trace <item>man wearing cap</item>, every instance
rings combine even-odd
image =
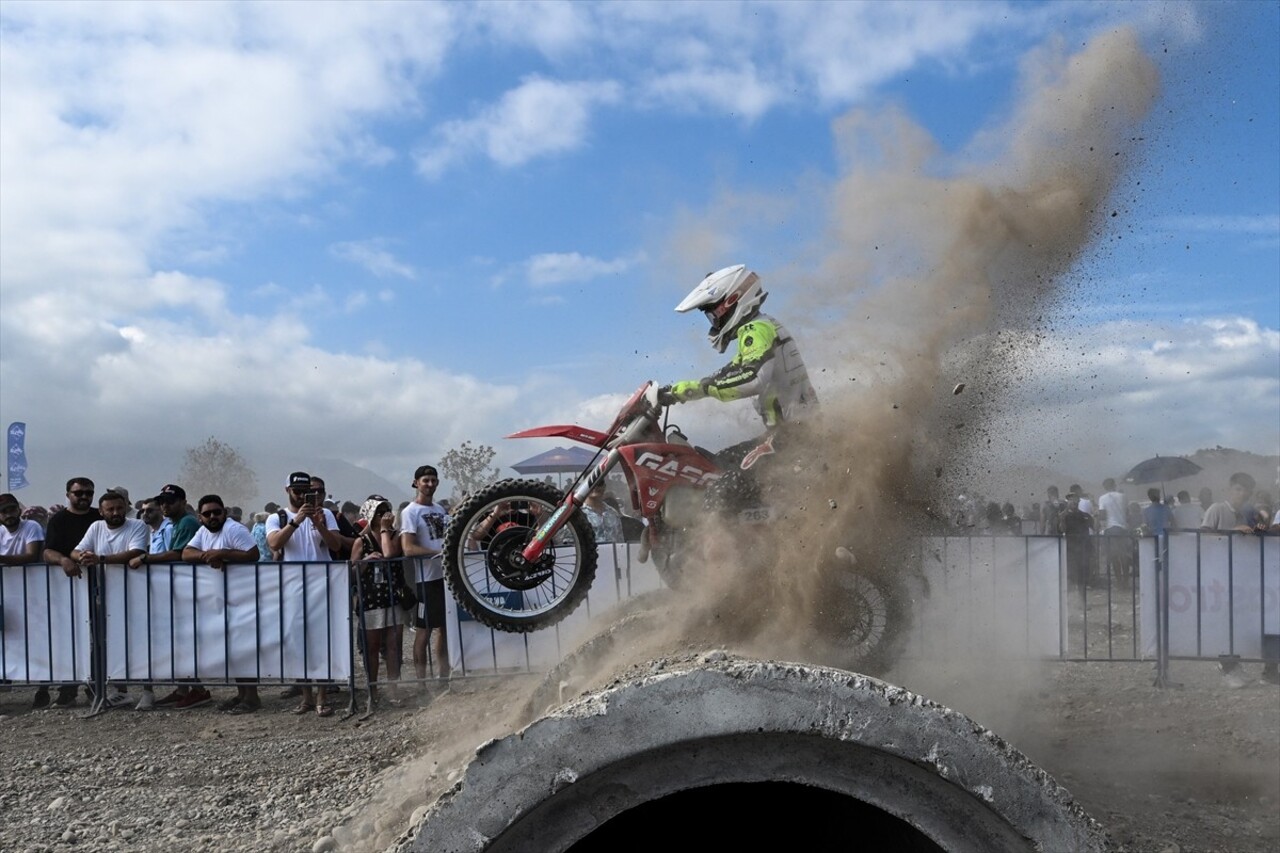
[[[150,539],[148,552],[129,562],[131,569],[154,563],[169,563],[182,561],[182,550],[200,528],[199,521],[188,511],[185,490],[179,486],[168,483],[151,501],[161,508],[165,521]]]
[[[23,565],[41,561],[44,544],[44,531],[36,521],[21,519],[21,505],[13,494],[0,494],[0,565]]]
[[[180,485],[166,484],[155,497],[145,503],[153,503],[161,509],[164,519],[159,528],[150,534],[148,552],[130,559],[129,566],[136,569],[146,565],[182,562],[182,551],[200,528],[198,520],[188,510],[185,491]],[[201,685],[182,684],[160,699],[155,699],[151,684],[144,685],[137,709],[145,712],[156,706],[172,705],[176,710],[186,710],[212,702],[212,695]]]
[[[51,566],[59,565],[68,577],[78,577],[82,574],[80,566],[70,555],[93,523],[102,517],[93,504],[95,489],[93,481],[86,477],[74,477],[66,482],[67,506],[50,517],[46,531],[43,556],[43,561]],[[53,704],[58,707],[72,707],[75,703],[77,684],[59,685],[58,695]],[[47,688],[42,687],[37,692],[33,707],[40,708],[49,705],[49,694]]]
[[[443,678],[450,674],[445,621],[445,594],[442,561],[442,545],[448,518],[444,508],[434,502],[434,494],[439,482],[437,470],[428,464],[416,468],[412,485],[415,491],[415,499],[404,508],[401,514],[401,542],[405,558],[415,558],[419,613],[415,620],[414,663],[418,679],[425,680],[427,673],[427,650],[429,637],[438,675]]]
[[[291,473],[287,479],[285,490],[289,505],[287,510],[283,509],[266,519],[267,544],[285,562],[327,563],[331,561],[330,551],[341,551],[343,542],[337,530],[337,522],[332,512],[322,506],[323,494],[314,490],[311,475],[301,471]],[[326,704],[327,688],[322,684],[317,687],[313,699],[313,689],[308,683],[300,688],[301,701],[294,713],[304,713],[313,709],[321,716],[332,716],[333,710]]]

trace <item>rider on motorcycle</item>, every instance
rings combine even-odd
[[[721,269],[706,276],[674,309],[681,314],[696,308],[704,311],[710,322],[709,340],[719,353],[724,353],[731,338],[737,342],[737,352],[729,363],[704,379],[679,381],[659,389],[659,402],[665,405],[712,397],[722,402],[752,397],[766,428],[765,435],[722,450],[718,459],[747,469],[762,455],[774,452],[774,444],[781,434],[793,431],[793,425],[817,413],[818,399],[793,337],[777,320],[759,311],[767,296],[756,273],[739,264]]]

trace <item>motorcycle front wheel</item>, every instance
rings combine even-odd
[[[594,579],[597,562],[596,540],[588,520],[576,511],[547,545],[539,560],[528,562],[520,554],[545,519],[555,512],[564,496],[556,487],[542,481],[510,479],[496,482],[475,493],[457,507],[446,530],[443,549],[444,576],[454,598],[477,621],[496,630],[521,633],[553,625],[564,619],[581,603]]]

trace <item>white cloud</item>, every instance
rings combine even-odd
[[[761,79],[761,74],[752,66],[738,68],[687,68],[660,74],[645,84],[645,91],[653,99],[679,107],[697,107],[739,116],[748,121],[755,121],[784,98],[775,83]]]
[[[608,260],[573,253],[546,253],[533,256],[525,262],[528,279],[536,288],[574,282],[583,282],[602,277],[618,275],[634,267],[645,259],[642,254]]]
[[[420,173],[429,178],[439,177],[447,168],[479,151],[503,167],[517,166],[541,156],[573,150],[585,143],[591,111],[599,105],[617,103],[622,87],[611,81],[565,83],[534,76],[526,79],[517,87],[505,93],[496,104],[484,109],[475,118],[450,121],[438,127],[434,140],[426,145],[416,158]]]
[[[384,247],[384,241],[376,239],[361,241],[352,241],[336,243],[330,246],[330,253],[339,258],[357,264],[379,278],[398,277],[412,280],[416,278],[416,273],[411,266],[400,261]]]
[[[1069,333],[1051,333],[1018,364],[1017,378],[988,434],[999,438],[1002,459],[1053,460],[1049,467],[1096,477],[1118,475],[1117,466],[1130,465],[1152,455],[1184,454],[1218,445],[1265,454],[1280,453],[1280,332],[1243,317],[1206,317],[1182,322],[1124,321],[1079,328]],[[966,393],[984,390],[979,382]]]

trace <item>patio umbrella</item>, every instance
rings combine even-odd
[[[578,474],[595,458],[596,453],[587,449],[574,447],[567,448],[557,447],[511,465],[513,469],[523,475],[556,474],[558,482],[563,474]]]
[[[1195,474],[1202,470],[1200,466],[1183,457],[1165,457],[1157,456],[1146,460],[1133,467],[1123,478],[1125,482],[1136,485],[1166,482]]]

